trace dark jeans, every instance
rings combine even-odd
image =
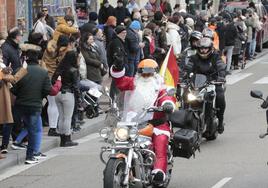
[[[3,132],[2,145],[3,147],[7,147],[9,143],[9,139],[11,134],[13,124],[3,124]]]
[[[217,112],[217,116],[219,120],[220,123],[222,123],[224,118],[224,114],[226,106],[225,96],[225,92],[222,86],[216,86],[216,108],[220,108],[219,109]]]
[[[28,132],[28,144],[26,154],[26,159],[28,158],[32,158],[37,147],[37,145],[40,145],[40,132],[42,129],[41,112],[31,110],[27,109],[29,108],[16,106],[17,107],[15,107],[18,112],[19,116],[22,120],[24,123],[24,125]],[[40,125],[41,123],[41,126],[37,126]]]

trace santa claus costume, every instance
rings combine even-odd
[[[168,96],[164,83],[163,79],[160,75],[156,73],[158,68],[158,64],[154,60],[150,59],[144,59],[139,63],[138,68],[138,73],[135,77],[131,77],[125,76],[125,68],[119,66],[113,65],[111,68],[111,75],[115,81],[117,87],[120,91],[124,91],[124,107],[122,118],[127,121],[128,119],[127,114],[133,111],[140,115],[146,108],[158,106],[157,107],[163,106],[163,112],[154,112],[145,116],[146,117],[136,119],[136,123],[137,121],[143,122],[147,120],[154,125],[153,135],[152,139],[153,141],[154,151],[156,155],[156,160],[154,165],[153,176],[153,180],[160,182],[165,180],[165,176],[167,168],[167,148],[170,136],[170,127],[167,121],[166,114],[172,112],[175,108],[175,102],[176,100],[174,96]]]

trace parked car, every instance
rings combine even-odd
[[[257,45],[256,49],[259,53],[260,52],[263,50],[263,45],[268,42],[268,14],[265,7],[264,6],[261,2],[254,3],[257,10],[257,13],[261,22],[263,23],[262,26],[262,30],[260,30],[257,34]],[[249,3],[248,1],[244,1],[238,2],[233,1],[229,2],[226,2],[225,10],[230,11],[228,12],[233,13],[237,11],[238,10],[247,9],[249,5]]]

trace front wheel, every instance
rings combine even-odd
[[[127,187],[123,185],[124,175],[125,167],[126,165],[123,159],[117,159],[111,158],[107,163],[106,167],[104,171],[104,180],[103,185],[104,183],[104,188],[124,188]]]

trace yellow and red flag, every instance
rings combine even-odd
[[[176,88],[179,80],[179,71],[178,66],[176,62],[176,58],[173,49],[173,47],[170,47],[169,52],[168,50],[167,56],[166,56],[160,69],[160,74],[164,79],[165,84],[167,87],[171,87]]]

